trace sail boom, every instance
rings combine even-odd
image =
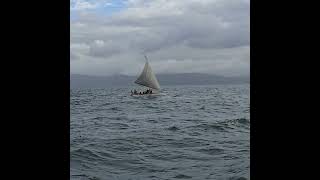
[[[142,83],[137,82],[133,82],[139,85],[153,89],[157,90],[161,90],[159,88],[153,87],[148,86]]]

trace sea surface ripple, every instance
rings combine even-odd
[[[70,173],[71,179],[86,179],[105,180],[114,179],[118,180],[165,179],[250,179],[250,94],[250,88],[248,84],[242,85],[179,86],[164,86],[161,95],[150,97],[130,97],[130,91],[134,87],[126,88],[91,89],[70,89],[71,97],[70,106],[71,110],[70,141]]]

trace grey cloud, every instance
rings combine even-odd
[[[105,58],[121,52],[121,48],[122,48],[121,44],[116,44],[118,43],[110,40],[105,42],[106,41],[100,40],[95,40],[95,41],[91,43],[90,48],[89,55],[95,56],[98,57],[105,57]]]
[[[180,1],[175,1],[170,4],[160,6],[163,0],[147,1],[137,1],[135,0],[129,3],[129,8],[111,16],[103,16],[95,14],[82,12],[79,16],[79,20],[71,23],[71,44],[78,44],[77,48],[71,48],[72,70],[74,72],[88,74],[110,74],[118,72],[130,74],[140,70],[139,68],[144,60],[140,53],[144,52],[149,55],[153,65],[158,72],[187,72],[191,71],[216,73],[221,75],[228,74],[242,74],[249,73],[249,60],[243,59],[250,59],[249,53],[250,51],[250,14],[249,10],[250,6],[249,1],[236,0],[200,1],[199,2],[190,0]],[[96,45],[96,41],[104,42],[104,45]],[[85,44],[88,48],[81,47],[79,44]],[[129,64],[131,69],[127,70]]]
[[[73,52],[71,50],[70,55],[70,61],[78,60],[79,58],[79,56]]]

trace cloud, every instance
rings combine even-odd
[[[107,3],[106,2],[104,6],[113,6],[115,4],[108,2]]]
[[[83,10],[94,9],[98,7],[98,5],[99,4],[95,3],[89,1],[81,0],[71,0],[70,2],[71,10],[75,11],[79,10]]]
[[[192,72],[200,72],[224,75],[249,75],[250,62],[250,2],[246,0],[178,0],[174,1],[160,0],[149,1],[145,0],[128,0],[126,3],[126,8],[107,16],[97,12],[87,11],[83,11],[78,14],[78,19],[71,22],[71,39],[70,49],[72,57],[71,66],[71,73],[75,73],[101,75],[107,75],[117,73],[121,73],[133,75],[139,73],[144,64],[142,52],[148,55],[153,68],[156,73]]]

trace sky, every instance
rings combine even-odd
[[[112,75],[116,74],[137,75],[142,71],[145,61],[143,54],[147,55],[153,70],[156,74],[161,73],[206,73],[227,76],[246,76],[250,74],[250,0],[244,0],[89,0],[70,0],[70,65],[72,74],[97,75]]]

